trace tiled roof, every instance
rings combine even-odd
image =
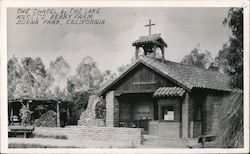
[[[132,43],[133,46],[139,45],[147,43],[153,43],[155,44],[160,43],[164,45],[164,46],[168,46],[167,45],[163,39],[161,38],[160,34],[153,34],[155,35],[142,36],[137,40]]]
[[[176,83],[178,86],[188,90],[192,90],[194,88],[211,89],[223,91],[231,91],[231,89],[229,85],[229,80],[228,76],[217,71],[214,71],[200,68],[188,65],[178,63],[169,61],[164,61],[155,59],[145,56],[143,56],[135,62],[125,71],[115,79],[100,90],[100,94],[102,94],[106,91],[129,72],[138,65],[142,63],[143,64],[167,78]]]
[[[229,80],[228,76],[217,71],[214,71],[200,68],[188,65],[178,63],[169,61],[163,61],[163,62],[148,57],[144,57],[140,60],[148,66],[160,71],[162,74],[167,76],[174,80],[181,85],[182,85],[188,88],[188,89],[197,88],[213,89],[226,91],[230,91],[231,89],[229,86]]]
[[[166,97],[170,96],[170,97],[172,96],[181,97],[185,94],[185,90],[183,88],[177,87],[160,87],[160,89],[159,87],[153,95],[153,97],[159,97],[157,98],[162,97]]]

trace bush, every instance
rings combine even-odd
[[[96,108],[95,109],[96,115],[96,119],[105,119],[106,107],[104,102],[100,101],[97,103],[96,104]]]
[[[93,94],[93,92],[89,91],[84,91],[82,92],[75,92],[71,93],[69,100],[70,104],[69,102],[68,107],[70,111],[70,115],[71,115],[69,120],[68,123],[70,125],[77,125],[77,121],[78,121],[80,117],[82,112],[87,108],[89,96]]]
[[[219,125],[219,129],[216,140],[216,146],[226,148],[242,148],[244,144],[243,117],[243,93],[241,92],[233,92],[223,100],[222,104],[220,108]]]

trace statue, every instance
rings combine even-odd
[[[21,125],[25,126],[30,125],[31,125],[31,115],[33,112],[28,109],[24,104],[20,110],[20,114],[19,114],[21,118]]]

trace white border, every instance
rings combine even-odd
[[[8,0],[10,1],[3,0],[1,6],[1,31],[0,48],[3,50],[0,50],[1,55],[0,64],[1,68],[0,72],[1,76],[0,80],[1,90],[0,92],[1,96],[1,110],[0,114],[1,120],[1,152],[6,153],[248,153],[249,151],[249,0],[224,0],[216,1],[218,0],[186,1],[181,0],[175,1],[75,1],[57,0],[45,1],[37,0],[39,1],[15,0]],[[7,15],[6,8],[8,7],[244,7],[244,75],[244,148],[234,149],[155,149],[157,148],[151,149],[78,149],[74,148],[60,149],[8,149],[7,124],[7,80],[7,24],[6,19]]]

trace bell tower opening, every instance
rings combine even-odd
[[[149,35],[145,36],[142,36],[131,44],[134,46],[135,46],[136,51],[135,52],[135,58],[138,59],[139,57],[139,49],[142,48],[144,56],[146,56],[157,59],[157,53],[156,51],[158,47],[161,51],[161,59],[163,60],[165,59],[164,54],[165,54],[165,50],[163,49],[167,48],[167,46],[166,42],[162,39],[161,34],[155,34],[151,35],[151,26],[155,26],[155,24],[153,24],[152,25],[151,20],[149,20],[149,24],[147,25],[145,25],[145,27],[149,27]]]

